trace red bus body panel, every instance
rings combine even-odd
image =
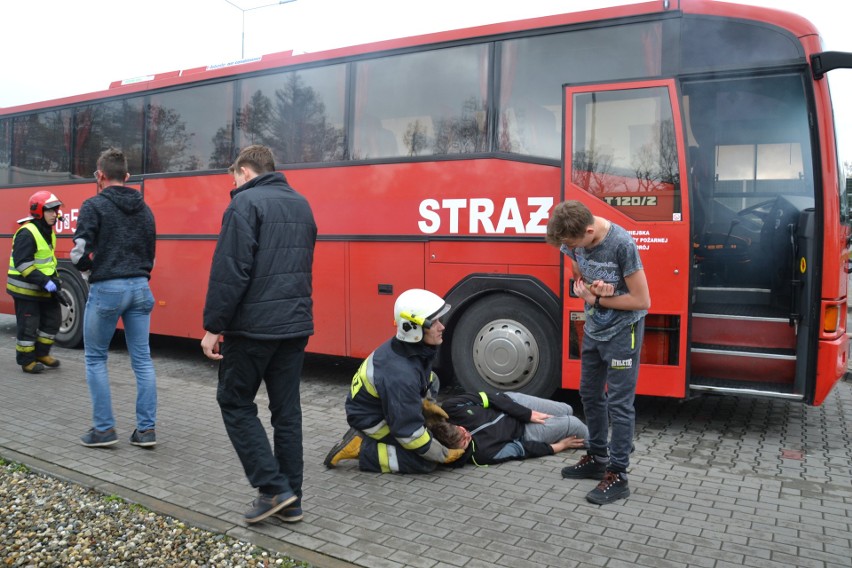
[[[635,233],[651,291],[653,315],[679,318],[680,330],[672,336],[647,336],[642,356],[655,361],[663,360],[676,340],[677,364],[642,364],[638,393],[682,398],[687,392],[689,233],[690,218],[687,176],[681,176],[682,219],[663,222],[632,219],[567,182],[561,194],[562,170],[552,165],[496,158],[458,159],[427,162],[307,166],[285,172],[292,186],[311,202],[319,230],[314,264],[314,311],[316,331],[309,344],[309,351],[362,358],[394,331],[390,315],[395,295],[406,288],[423,287],[443,295],[472,273],[534,276],[564,302],[562,387],[576,389],[579,385],[579,363],[567,357],[572,313],[582,312],[582,302],[569,294],[570,266],[563,268],[559,251],[542,243],[550,207],[563,198],[584,200],[593,211]],[[199,338],[203,334],[201,317],[211,259],[233,181],[224,172],[149,176],[138,184],[157,221],[157,257],[151,282],[157,304],[152,315],[152,333]],[[678,10],[686,13],[749,19],[786,28],[801,39],[807,57],[822,50],[818,35],[808,20],[793,14],[706,0],[658,1],[502,23],[296,55],[289,51],[229,64],[161,73],[137,80],[115,81],[107,90],[2,109],[4,115],[75,104],[294,65],[340,61],[349,57],[472,38]],[[839,224],[839,177],[828,81],[813,81],[818,139],[824,229],[821,292],[822,308],[847,299],[847,226]],[[846,369],[849,348],[844,317],[838,329],[819,335],[813,404],[820,405]],[[96,192],[94,183],[81,182],[47,186],[63,201],[64,220],[58,229],[57,257],[67,260],[81,203]],[[4,188],[0,232],[11,234],[18,228],[16,220],[26,215],[29,196],[40,186]],[[633,84],[667,86],[672,94],[681,173],[687,171],[680,110],[672,79]],[[10,295],[1,294],[0,311],[14,313]],[[9,257],[11,238],[0,239],[0,256]],[[650,208],[645,218],[658,217]],[[640,242],[646,232],[652,242]]]

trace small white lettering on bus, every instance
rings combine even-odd
[[[614,206],[657,206],[657,196],[612,196],[608,197],[606,196],[602,199],[608,204]]]
[[[468,234],[503,234],[511,231],[517,234],[545,234],[547,221],[554,199],[550,197],[529,197],[526,204],[528,209],[525,217],[515,197],[505,198],[494,226],[496,208],[493,200],[489,198],[451,199],[427,199],[420,202],[419,211],[422,220],[418,222],[419,229],[425,234],[434,234],[440,230],[442,222],[442,212],[446,212],[448,219],[448,233],[459,234],[460,221],[463,211],[467,210]]]
[[[64,213],[62,219],[57,220],[55,227],[55,232],[58,234],[68,231],[72,233],[76,230],[76,222],[78,217],[79,209],[74,208],[70,210],[70,213]]]

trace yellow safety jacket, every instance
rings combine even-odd
[[[57,262],[54,252],[56,244],[56,234],[51,231],[51,243],[49,244],[36,226],[32,223],[26,223],[16,231],[13,242],[19,231],[26,229],[33,235],[37,248],[32,261],[25,262],[19,266],[14,266],[14,254],[10,255],[7,285],[7,291],[15,295],[34,298],[48,298],[52,295],[40,286],[24,279],[35,270],[38,270],[47,276],[52,276],[56,274]]]

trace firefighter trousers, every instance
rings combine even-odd
[[[16,359],[18,365],[25,366],[35,361],[37,357],[43,357],[49,354],[61,323],[61,307],[54,295],[48,299],[42,300],[33,300],[14,297],[17,324]]]
[[[437,469],[437,464],[426,460],[416,453],[392,443],[384,443],[365,436],[362,443],[359,455],[359,468],[363,471],[386,473],[429,473]]]

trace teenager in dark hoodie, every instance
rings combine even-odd
[[[80,439],[84,446],[99,447],[112,445],[117,442],[107,366],[108,349],[119,319],[123,322],[126,341],[137,383],[136,428],[130,438],[131,444],[148,448],[156,444],[155,428],[157,405],[156,378],[149,348],[150,315],[155,302],[148,283],[155,256],[155,223],[153,214],[138,190],[124,186],[130,176],[125,155],[118,149],[109,149],[99,156],[95,178],[99,193],[81,205],[70,259],[80,271],[90,270],[88,299],[84,316],[84,332],[86,375],[93,406],[93,428]]]

